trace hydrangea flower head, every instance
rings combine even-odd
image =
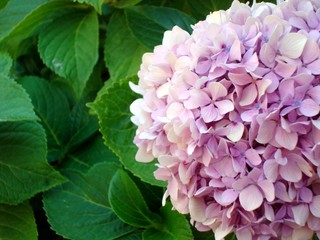
[[[251,7],[235,0],[229,10],[210,13],[206,19],[195,24],[191,35],[177,26],[164,33],[162,45],[156,46],[153,52],[144,54],[137,85],[131,84],[131,89],[143,96],[131,104],[132,120],[138,127],[134,143],[138,146],[137,161],[150,162],[156,157],[158,168],[154,174],[157,179],[169,182],[164,197],[170,197],[175,209],[183,214],[190,214],[191,221],[199,231],[213,230],[216,240],[220,240],[233,231],[239,240],[256,239],[311,239],[314,233],[320,234],[320,44],[320,2],[316,0],[287,0],[276,5],[269,3],[258,3]]]

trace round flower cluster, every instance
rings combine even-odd
[[[184,214],[190,214],[192,224],[201,231],[213,230],[217,240],[222,239],[233,231],[239,240],[260,239],[311,239],[314,233],[320,234],[320,28],[320,0],[287,0],[276,5],[269,3],[256,3],[251,7],[235,0],[228,11],[212,12],[205,20],[195,24],[191,35],[177,26],[165,33],[162,45],[154,47],[154,53],[145,53],[141,67],[138,85],[130,84],[132,90],[143,96],[131,104],[132,120],[138,127],[134,142],[138,147],[136,159],[141,162],[151,162],[155,157],[158,161],[155,178],[169,182],[164,198],[169,196],[175,209]]]

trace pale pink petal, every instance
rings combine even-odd
[[[298,225],[303,226],[306,224],[309,214],[309,210],[307,205],[305,204],[299,204],[301,205],[294,206],[293,205],[292,210],[294,218],[295,221]]]
[[[316,195],[318,196],[314,196],[313,199],[312,203],[309,205],[311,213],[316,217],[320,218],[320,195]]]
[[[233,105],[232,101],[226,99],[226,100],[217,101],[214,103],[217,107],[221,115],[223,115],[230,112],[234,110],[234,103]]]
[[[253,84],[248,85],[250,86],[245,87],[243,91],[241,96],[241,100],[239,101],[239,105],[241,106],[245,106],[249,105],[253,103],[257,97],[258,93],[257,92],[256,86]]]
[[[254,234],[247,228],[243,228],[241,229],[236,231],[236,234],[237,240],[252,240],[252,236]]]
[[[142,147],[139,147],[137,152],[135,158],[138,162],[142,162],[146,163],[151,162],[154,158],[152,154],[146,151],[146,149]]]
[[[291,32],[292,33],[287,33],[280,41],[279,50],[282,55],[291,58],[296,58],[300,57],[304,49],[305,45],[307,41],[307,37],[304,35],[299,33],[295,33]]]
[[[258,97],[259,99],[264,95],[267,89],[272,83],[273,82],[269,79],[263,79],[261,80],[256,82],[256,83],[258,90],[258,94],[259,92]]]
[[[317,86],[312,88],[308,91],[308,95],[317,103],[320,104],[320,86]],[[318,66],[320,66],[319,64]]]
[[[294,132],[293,133],[289,133],[285,131],[285,130],[280,127],[277,127],[276,130],[275,135],[275,139],[278,144],[283,147],[289,150],[293,150],[296,146],[298,141],[298,134]]]
[[[256,141],[262,144],[266,144],[270,142],[274,137],[275,130],[277,125],[275,121],[263,121],[258,131],[258,135],[257,136]]]
[[[260,50],[260,55],[259,55],[262,62],[264,64],[269,67],[271,68],[275,61],[276,53],[274,49],[269,45],[271,44],[266,43],[264,44],[263,44]]]
[[[253,185],[250,185],[241,191],[239,195],[239,200],[242,207],[247,211],[252,211],[260,207],[263,201],[263,197],[261,192],[260,191],[257,186]]]
[[[204,198],[200,198],[192,197],[191,199],[190,197],[189,203],[190,215],[193,220],[200,222],[204,222],[206,219],[205,213],[206,211],[206,205],[203,199]]]
[[[305,64],[306,64],[310,63],[318,58],[320,54],[318,43],[314,40],[312,39],[308,39],[308,40],[303,51],[302,55],[302,59]]]
[[[211,64],[212,64],[210,59],[206,58],[202,59],[200,59],[195,69],[195,72],[200,75],[206,74],[209,70],[211,68]]]
[[[216,228],[214,232],[214,239],[217,240],[222,240],[233,230],[233,226],[229,226],[223,227],[222,225],[218,225],[220,226]]]
[[[287,78],[293,75],[293,74],[296,70],[296,65],[292,64],[285,63],[281,61],[279,61],[276,66],[275,69],[274,69],[277,74],[284,78]]]
[[[266,201],[272,202],[275,198],[275,188],[273,183],[267,180],[262,180],[258,182],[258,185],[262,190],[264,194],[266,199],[268,200]]]
[[[313,99],[306,99],[302,101],[299,109],[301,113],[305,116],[310,117],[316,116],[320,111],[320,105],[312,100]]]
[[[228,189],[224,191],[219,193],[220,194],[214,194],[215,200],[220,204],[223,206],[227,206],[231,204],[237,199],[239,194],[238,191],[237,191],[233,189]]]
[[[211,101],[210,97],[204,92],[200,90],[194,89],[190,91],[190,98],[184,102],[184,106],[188,109],[194,109],[199,107],[204,106],[210,103]]]
[[[211,104],[207,106],[201,108],[201,115],[203,119],[204,122],[208,123],[213,121],[217,119],[220,115],[218,109],[214,107],[215,106]]]
[[[255,109],[251,109],[251,110],[246,111],[242,113],[241,114],[241,119],[246,122],[252,122],[253,118],[259,113],[259,110]]]
[[[246,158],[248,159],[251,164],[255,166],[259,165],[262,161],[261,157],[260,156],[257,152],[257,151],[251,148],[252,149],[248,149],[245,153]]]
[[[294,229],[291,238],[290,236],[290,240],[297,240],[312,239],[312,238],[314,234],[314,232],[310,229],[307,227],[301,227],[303,228],[298,228]]]
[[[227,94],[227,88],[226,90],[225,86],[218,82],[210,82],[207,87],[208,87],[209,90],[211,95],[212,100],[217,100],[218,98],[225,97]]]
[[[228,75],[229,79],[235,84],[240,85],[238,86],[243,86],[253,82],[253,80],[251,76],[249,74],[245,73],[240,74],[234,73],[229,72]]]
[[[229,134],[227,136],[228,139],[234,142],[236,142],[240,140],[243,134],[244,130],[244,125],[241,123],[235,123],[237,124],[232,124],[228,126],[229,130]]]
[[[232,61],[241,61],[241,44],[240,40],[236,39],[233,43],[230,49],[229,54],[229,60]]]
[[[294,161],[293,163],[289,161],[285,166],[280,166],[279,169],[280,176],[285,180],[291,182],[296,182],[300,181],[302,177],[302,173],[300,169]]]
[[[320,74],[320,70],[319,66],[320,62],[320,59],[318,59],[316,60],[311,63],[307,65],[307,69],[311,71],[313,74],[318,74],[316,75]]]
[[[271,182],[275,182],[277,180],[278,174],[278,165],[275,160],[268,160],[264,163],[263,167],[264,173],[267,179],[271,181]]]
[[[181,105],[183,104],[178,102],[175,102],[171,103],[167,109],[166,114],[169,119],[173,119],[179,116],[185,109],[183,105]]]

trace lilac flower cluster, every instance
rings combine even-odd
[[[184,214],[189,213],[193,224],[201,231],[213,230],[217,240],[222,239],[233,231],[239,240],[264,239],[311,239],[314,233],[320,234],[320,38],[320,0],[287,0],[276,5],[269,3],[255,3],[252,7],[235,1],[227,11],[212,12],[205,20],[195,24],[191,35],[178,27],[165,32],[162,45],[156,46],[153,53],[145,53],[141,67],[138,85],[130,84],[132,90],[143,96],[131,104],[132,120],[138,127],[134,142],[138,147],[136,159],[141,162],[151,162],[155,157],[158,161],[155,178],[169,182],[164,198],[169,196],[175,209]]]

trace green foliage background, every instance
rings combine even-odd
[[[169,201],[164,207],[160,204],[166,183],[155,180],[153,176],[154,163],[144,164],[135,161],[136,146],[132,142],[136,129],[130,121],[129,105],[137,96],[129,89],[128,81],[136,82],[142,54],[153,50],[154,46],[161,43],[163,32],[177,25],[190,32],[191,25],[204,18],[211,11],[229,8],[231,1],[209,0],[76,0],[1,0],[0,5],[0,240],[17,240],[51,239],[98,240],[118,239],[127,240],[171,240],[214,239],[211,232],[199,233],[189,224],[188,217],[173,211]]]

